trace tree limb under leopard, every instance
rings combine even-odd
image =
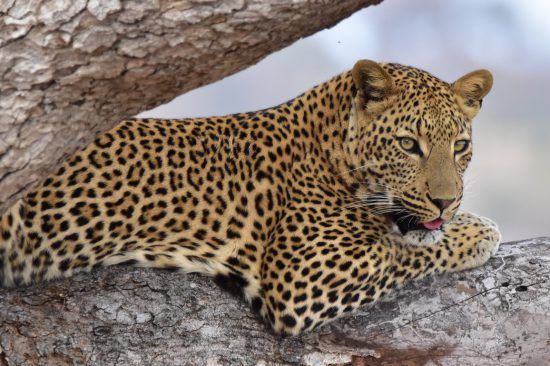
[[[310,333],[295,337],[281,337],[268,333],[244,303],[216,287],[210,279],[200,275],[178,275],[164,271],[113,267],[20,289],[0,290],[0,365],[63,365],[86,364],[115,365],[175,365],[234,364],[255,366],[259,364],[324,366],[405,364],[417,366],[433,363],[444,366],[543,365],[549,362],[550,317],[547,311],[550,300],[550,237],[502,244],[499,253],[480,268],[463,272],[431,277],[410,283],[391,296]]]

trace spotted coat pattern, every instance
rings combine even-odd
[[[124,120],[66,161],[60,169],[14,205],[0,219],[0,285],[18,286],[119,263],[210,274],[223,288],[244,296],[275,331],[294,334],[313,328],[379,298],[405,281],[438,272],[457,271],[482,265],[496,249],[501,236],[492,221],[471,214],[456,212],[462,194],[461,178],[472,152],[453,160],[452,168],[456,194],[455,203],[441,215],[446,221],[437,242],[419,246],[394,229],[396,206],[418,222],[436,219],[441,213],[426,197],[426,192],[441,187],[422,176],[432,163],[403,151],[398,144],[399,133],[417,136],[420,148],[436,150],[451,144],[456,135],[470,135],[471,123],[450,85],[416,68],[393,64],[379,64],[391,85],[386,94],[366,68],[365,86],[350,70],[279,106],[265,110],[222,117],[177,120],[143,119]],[[441,157],[437,164],[446,164]]]

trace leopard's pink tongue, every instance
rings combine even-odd
[[[435,230],[440,229],[444,221],[440,218],[434,220],[433,221],[427,222],[422,223],[422,224],[426,229],[431,230]]]

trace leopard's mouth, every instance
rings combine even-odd
[[[417,216],[408,210],[399,199],[391,201],[392,213],[388,216],[397,226],[402,235],[404,235],[411,231],[420,230],[429,231],[440,230],[445,222],[442,216],[430,221],[423,221]],[[366,202],[374,207],[381,202],[389,202],[389,195],[385,192],[373,193],[367,198]]]
[[[407,232],[417,230],[425,230],[427,231],[440,230],[445,221],[441,217],[434,220],[427,222],[423,222],[416,216],[403,210],[402,210],[397,213],[392,214],[391,217],[392,220],[397,226],[402,235],[405,235]]]

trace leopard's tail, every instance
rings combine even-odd
[[[22,258],[23,252],[21,249],[25,247],[25,241],[23,223],[20,217],[22,216],[20,211],[24,209],[22,202],[20,201],[7,210],[4,215],[0,217],[0,287],[9,287],[15,285],[14,272],[19,271],[23,271],[26,265],[24,259]]]

